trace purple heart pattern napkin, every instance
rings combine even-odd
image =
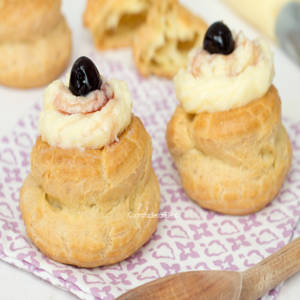
[[[5,261],[30,272],[41,278],[74,294],[82,299],[92,299],[111,300],[128,290],[144,283],[169,274],[191,270],[243,270],[252,266],[290,241],[300,215],[300,121],[294,122],[288,119],[283,119],[293,144],[294,157],[291,170],[279,194],[273,202],[264,209],[256,214],[240,217],[225,216],[202,209],[188,198],[181,187],[179,177],[166,147],[165,136],[166,125],[177,104],[172,82],[154,77],[146,79],[139,76],[134,66],[129,53],[105,54],[89,51],[88,55],[97,63],[102,74],[108,78],[112,77],[127,80],[133,97],[134,113],[140,117],[152,137],[153,145],[153,165],[160,182],[162,198],[161,202],[160,219],[157,230],[149,242],[128,259],[115,265],[91,269],[81,269],[56,263],[39,252],[26,236],[19,209],[19,190],[25,177],[30,169],[30,152],[37,136],[37,120],[41,106],[41,99],[19,120],[13,130],[1,138],[0,153],[0,258]],[[275,299],[279,292],[278,287],[263,299]]]

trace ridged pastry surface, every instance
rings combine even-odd
[[[92,267],[119,262],[129,256],[144,244],[156,229],[160,198],[159,186],[151,164],[152,147],[150,138],[140,121],[137,117],[133,117],[130,125],[121,135],[117,141],[100,149],[64,149],[50,146],[38,138],[31,155],[31,171],[22,188],[21,193],[20,207],[28,235],[42,252],[57,261],[82,267]]]
[[[226,111],[212,113],[204,112],[197,114],[187,114],[182,107],[178,106],[168,125],[166,136],[169,149],[178,169],[184,189],[190,197],[203,207],[227,214],[240,215],[252,213],[266,206],[275,196],[278,192],[290,167],[292,152],[289,138],[281,122],[281,104],[279,96],[275,87],[271,86],[269,90],[264,96],[254,100],[244,106]]]

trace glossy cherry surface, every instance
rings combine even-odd
[[[210,53],[211,54],[220,54],[227,55],[233,52],[234,48],[234,42],[231,31],[230,30],[224,23],[219,21],[212,24],[207,30],[204,39],[203,45],[204,49]]]
[[[101,88],[102,82],[101,77],[97,68],[93,62],[88,57],[82,56],[77,59],[74,63],[72,68],[70,77],[69,88],[72,93],[77,96],[84,96],[91,92],[91,91],[96,90]]]

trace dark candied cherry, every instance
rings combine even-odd
[[[72,67],[69,84],[69,88],[72,93],[77,96],[84,96],[93,91],[101,88],[102,82],[101,77],[97,68],[93,62],[88,57],[82,56],[77,59],[74,63]]]
[[[207,30],[204,39],[203,45],[204,49],[210,53],[211,54],[222,54],[227,55],[233,52],[235,44],[230,30],[223,22],[219,21],[212,24]]]

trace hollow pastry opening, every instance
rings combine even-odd
[[[62,209],[62,205],[60,204],[59,200],[53,197],[46,193],[45,194],[45,199],[53,210],[60,210]]]
[[[173,69],[180,67],[186,63],[189,52],[194,48],[195,48],[198,43],[199,39],[199,34],[195,32],[191,37],[183,39],[179,39],[171,38],[165,36],[165,43],[161,46],[157,48],[154,52],[153,56],[150,61],[150,64],[155,67],[160,67],[165,66],[169,67],[171,64]]]
[[[138,13],[124,13],[120,18],[118,23],[116,27],[107,29],[105,33],[105,34],[111,38],[117,38],[120,36],[128,35],[139,28],[145,21],[146,19],[147,13],[146,11],[142,11]]]

